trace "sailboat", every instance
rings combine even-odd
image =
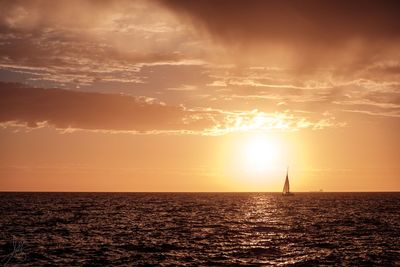
[[[285,196],[293,196],[294,194],[290,192],[289,178],[288,175],[288,170],[287,168],[287,173],[283,189],[282,195]]]

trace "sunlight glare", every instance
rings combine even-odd
[[[277,163],[280,153],[278,145],[270,140],[265,136],[256,136],[249,139],[244,146],[243,151],[243,167],[246,172],[257,174],[266,172],[268,170],[272,170]]]

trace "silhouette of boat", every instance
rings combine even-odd
[[[290,192],[289,178],[288,175],[288,170],[287,168],[287,173],[283,189],[282,195],[285,196],[293,196],[294,194]]]

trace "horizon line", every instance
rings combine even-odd
[[[42,191],[26,190],[21,191],[7,190],[0,190],[0,193],[283,193],[280,191]],[[400,190],[394,190],[392,191],[294,191],[291,193],[400,193]]]

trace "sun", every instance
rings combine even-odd
[[[242,153],[242,166],[244,170],[249,173],[258,174],[267,172],[267,171],[275,168],[279,160],[281,152],[278,144],[267,137],[262,135],[250,137],[244,144]]]

